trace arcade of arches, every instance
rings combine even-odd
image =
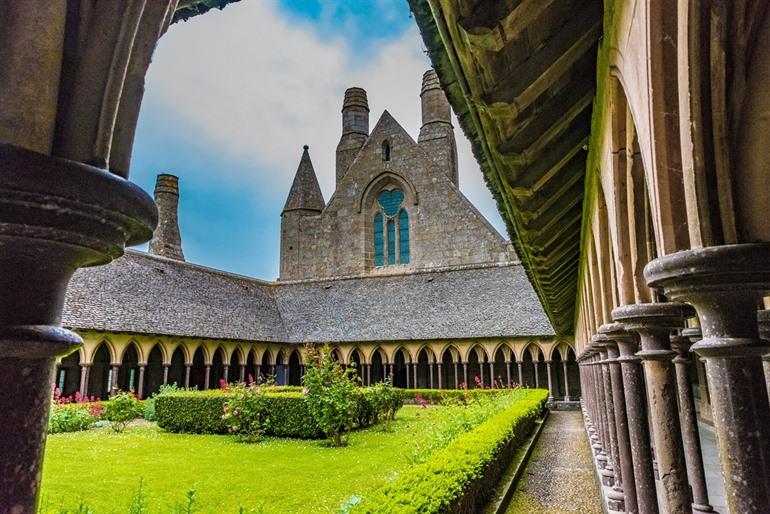
[[[79,350],[59,360],[56,369],[56,383],[65,397],[78,391],[83,395],[106,398],[117,389],[135,391],[139,397],[146,397],[158,391],[161,385],[174,383],[180,386],[207,389],[219,387],[222,380],[229,383],[244,381],[262,376],[272,376],[278,385],[301,385],[306,349],[304,345],[281,345],[262,343],[240,343],[101,333],[81,333],[86,343]],[[392,375],[395,387],[455,389],[466,384],[468,388],[521,386],[547,388],[555,401],[576,401],[580,395],[579,376],[575,353],[570,340],[522,339],[505,341],[437,341],[375,344],[369,343],[332,345],[333,354],[341,363],[348,364],[355,362],[361,383],[368,386]]]

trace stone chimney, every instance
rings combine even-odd
[[[423,74],[421,93],[422,125],[418,139],[418,143],[423,147],[428,155],[435,164],[447,173],[450,179],[458,186],[457,151],[453,128],[451,124],[451,107],[442,89],[436,72],[432,68]]]
[[[155,198],[159,213],[159,222],[149,246],[149,253],[160,256],[182,261],[185,260],[181,245],[181,239],[178,222],[178,208],[179,196],[178,177],[170,174],[159,174],[156,181]]]
[[[336,150],[336,182],[338,185],[368,137],[369,133],[369,110],[366,90],[358,87],[353,87],[346,90],[342,110],[342,135]]]

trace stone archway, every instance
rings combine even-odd
[[[381,348],[376,348],[371,357],[370,374],[370,384],[372,385],[383,381],[387,375],[385,360],[383,358],[383,354]]]
[[[208,373],[208,368],[203,347],[199,346],[196,350],[193,356],[192,365],[190,369],[190,381],[189,386],[199,390],[203,390],[207,388],[209,380]]]
[[[458,364],[453,358],[452,348],[446,348],[443,352],[441,357],[442,369],[442,375],[441,379],[443,388],[452,389],[452,388],[457,389],[462,381],[459,375]]]
[[[393,375],[392,379],[394,387],[407,388],[407,368],[408,358],[404,348],[399,348],[395,354],[392,370]]]
[[[288,361],[288,385],[294,386],[298,386],[302,385],[302,366],[298,350],[293,350],[290,355]]]
[[[100,399],[106,399],[109,395],[112,385],[111,355],[105,342],[101,342],[92,358],[92,362],[89,370],[88,385],[87,389],[89,396],[94,396]]]
[[[139,384],[139,354],[135,344],[131,343],[124,351],[118,371],[117,388],[123,391],[137,392]]]
[[[173,352],[168,372],[167,384],[175,384],[180,387],[185,386],[185,354],[182,345],[178,345],[174,352]]]
[[[153,347],[148,356],[147,363],[144,376],[145,382],[143,390],[143,394],[146,398],[157,392],[164,383],[164,376],[163,355],[161,349],[160,342]]]
[[[80,366],[80,351],[76,351],[62,359],[57,369],[55,380],[56,387],[60,390],[61,396],[66,397],[73,395],[79,390],[81,369]]]
[[[358,378],[360,384],[365,384],[366,379],[364,371],[364,367],[362,364],[362,359],[361,354],[357,348],[352,350],[349,360],[349,364],[355,363],[356,374]]]

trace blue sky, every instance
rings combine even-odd
[[[430,64],[405,0],[246,0],[172,27],[159,43],[148,75],[132,160],[131,178],[151,194],[157,173],[173,173],[180,177],[180,223],[184,250],[188,261],[272,281],[278,274],[280,214],[304,144],[310,145],[311,157],[327,202],[333,191],[334,151],[340,132],[340,108],[345,87],[360,86],[368,90],[372,126],[386,107],[413,137],[419,130],[419,93],[421,74]],[[456,128],[460,161],[461,189],[500,231],[503,225],[460,128]]]

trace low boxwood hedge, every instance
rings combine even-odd
[[[155,399],[155,417],[159,427],[172,432],[220,434],[228,433],[228,427],[222,419],[225,404],[233,397],[231,392],[220,390],[208,390],[206,391],[189,391],[158,395]],[[280,437],[307,439],[323,438],[324,436],[308,407],[305,396],[300,392],[278,388],[267,393],[269,425],[265,435]],[[357,403],[355,411],[355,426],[366,427],[384,420],[382,411],[387,410],[394,415],[404,402],[399,390],[393,389],[393,397],[387,406],[375,405],[376,401],[373,397],[371,388],[361,388],[357,397]]]
[[[419,394],[424,401],[435,404],[439,404],[448,399],[460,401],[482,395],[495,395],[508,392],[511,389],[472,389],[468,390],[456,389],[403,389],[402,392],[405,402],[410,403],[415,403]]]
[[[495,415],[474,429],[460,436],[446,447],[432,454],[426,462],[414,466],[401,473],[396,479],[373,493],[351,511],[357,514],[413,513],[432,514],[444,513],[467,514],[478,513],[488,499],[509,464],[516,449],[531,431],[537,418],[543,410],[548,394],[545,390],[535,389],[529,391],[521,400]]]
[[[225,403],[232,398],[232,394],[220,391],[205,391],[203,392],[183,392],[157,396],[155,403],[155,414],[158,425],[163,429],[173,432],[196,433],[223,434],[228,432],[228,428],[222,418]],[[269,404],[270,425],[267,434],[272,436],[311,439],[324,437],[308,408],[303,394],[295,392],[270,393],[265,396]]]

